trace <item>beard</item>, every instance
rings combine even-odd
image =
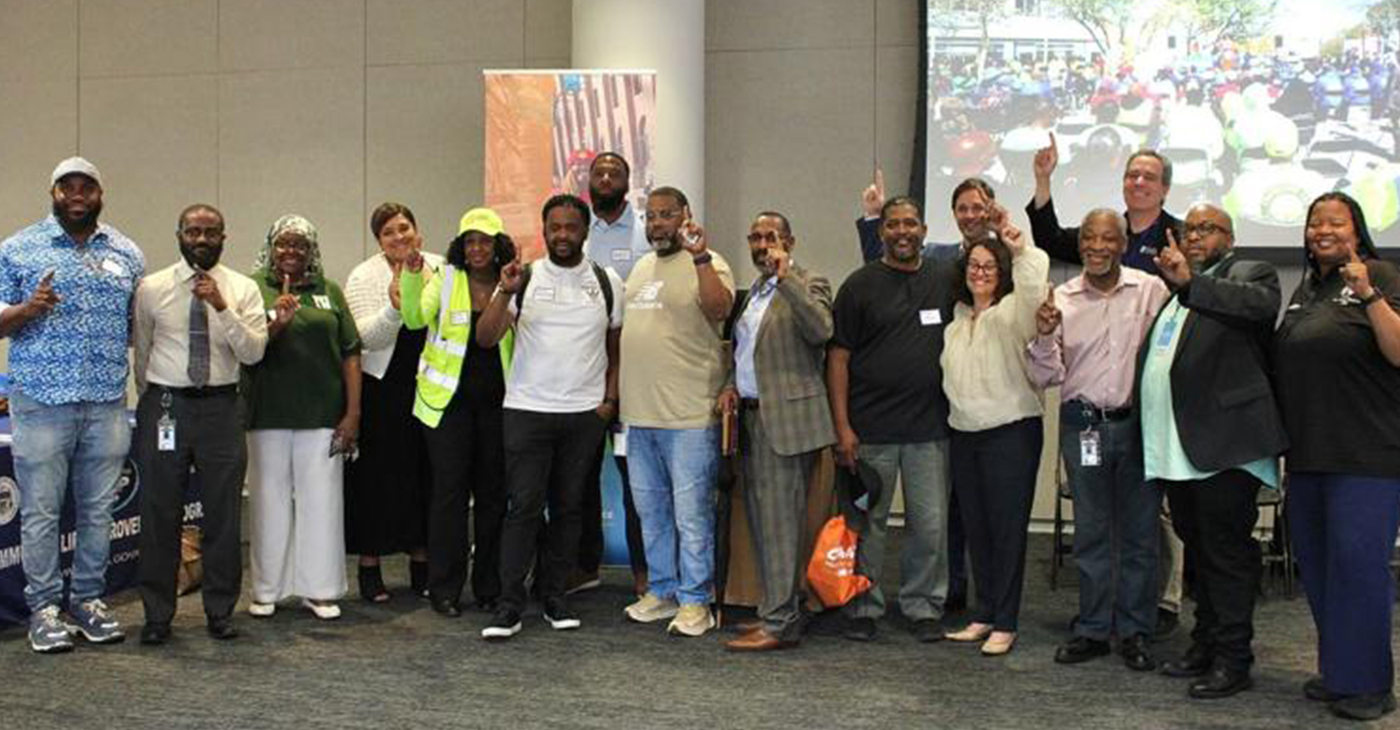
[[[589,189],[591,203],[595,211],[605,211],[609,212],[621,209],[625,203],[628,192],[627,188],[620,188],[609,195],[605,195],[595,189]]]
[[[87,212],[78,219],[69,219],[63,206],[55,201],[52,206],[52,211],[55,217],[60,221],[81,230],[88,230],[95,227],[102,210],[102,203],[99,201],[89,208]]]
[[[206,271],[212,270],[219,262],[222,251],[222,246],[195,246],[180,242],[179,247],[183,259],[194,268]]]

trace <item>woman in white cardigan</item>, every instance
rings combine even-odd
[[[1015,643],[1024,571],[1027,532],[1043,438],[1041,394],[1027,377],[1026,345],[1036,332],[1035,312],[1048,293],[1048,256],[1013,226],[1003,224],[999,236],[970,245],[960,259],[954,320],[947,330],[941,359],[945,391],[950,401],[950,462],[953,488],[957,493],[967,536],[976,596],[970,625],[946,636],[954,641],[983,642],[981,652],[990,656],[1007,654]]]
[[[346,552],[359,555],[358,579],[361,598],[376,603],[391,598],[383,583],[380,556],[406,552],[410,555],[411,592],[426,596],[427,585],[426,540],[429,488],[426,449],[420,426],[412,416],[416,371],[426,332],[405,329],[398,310],[397,275],[408,255],[421,251],[422,242],[412,210],[401,204],[386,202],[374,211],[369,224],[381,250],[354,268],[346,284],[346,296],[362,341],[363,392],[359,458],[348,466],[346,481]],[[424,253],[425,264],[437,271],[443,262],[437,254]]]

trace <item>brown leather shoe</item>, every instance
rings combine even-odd
[[[784,640],[772,635],[765,628],[760,628],[729,641],[725,645],[727,650],[733,652],[758,652],[771,651],[795,647],[797,642],[788,640]]]
[[[729,627],[735,630],[741,636],[764,628],[764,622],[760,619],[748,619],[736,622]]]

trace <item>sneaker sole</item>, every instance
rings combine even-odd
[[[119,633],[105,636],[90,634],[86,629],[80,628],[79,631],[80,635],[87,641],[94,644],[114,644],[123,642],[125,638],[124,633]]]
[[[582,622],[576,618],[554,619],[547,614],[543,617],[550,624],[551,628],[557,631],[574,630],[580,628]]]
[[[696,630],[684,627],[673,624],[667,627],[667,633],[673,636],[682,636],[692,638],[696,638],[702,636],[706,633],[714,628],[714,622],[712,618],[707,627]]]
[[[43,654],[54,654],[67,653],[74,650],[74,645],[71,643],[64,643],[45,646],[36,645],[31,641],[31,648],[33,652]]]
[[[646,614],[638,615],[631,611],[625,609],[624,612],[627,618],[632,621],[638,623],[655,623],[655,622],[675,618],[679,609],[655,614]]]
[[[482,638],[489,641],[500,641],[509,639],[521,631],[522,626],[521,622],[517,622],[509,627],[490,627],[484,628],[481,632]]]

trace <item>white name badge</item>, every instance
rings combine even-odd
[[[167,413],[158,420],[157,427],[157,431],[158,451],[167,452],[173,452],[176,447],[176,423]]]
[[[334,308],[328,295],[313,295],[313,300],[316,307],[321,309],[330,310]]]
[[[470,323],[470,312],[463,311],[451,312],[451,323],[454,325],[465,325]]]
[[[554,301],[556,298],[556,290],[552,287],[548,287],[540,286],[531,288],[531,299],[539,301]]]
[[[1100,434],[1096,431],[1088,430],[1080,433],[1081,467],[1096,467],[1101,465]]]
[[[101,265],[103,270],[115,276],[124,276],[126,272],[125,268],[115,260],[110,258],[108,258],[103,260]]]
[[[937,309],[927,309],[918,311],[921,325],[926,326],[937,325],[942,323],[941,315],[941,311]]]
[[[630,261],[632,258],[632,251],[625,249],[616,249],[611,252],[611,259],[614,261]]]

